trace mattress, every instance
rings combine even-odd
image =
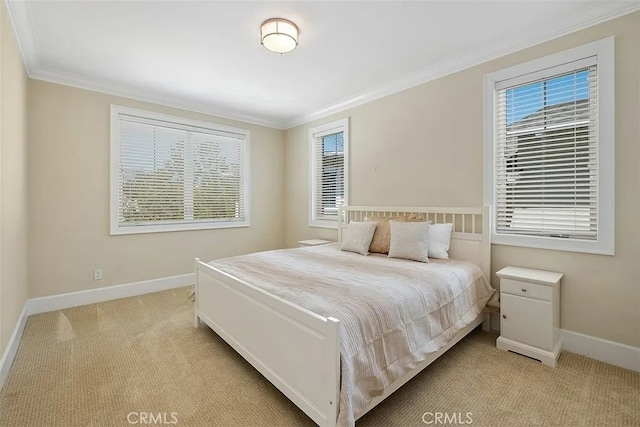
[[[431,353],[446,345],[458,331],[476,319],[494,291],[478,266],[467,262],[452,260],[435,260],[425,263],[373,255],[367,256],[341,251],[337,244],[270,251],[220,259],[209,264],[253,285],[325,317],[334,317],[340,321],[341,359],[341,390],[338,426],[353,426],[371,400],[382,393],[387,386],[413,369]]]

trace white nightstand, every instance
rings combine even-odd
[[[307,240],[303,240],[299,241],[298,242],[299,247],[303,247],[314,246],[322,245],[330,243],[332,243],[331,241],[319,239],[311,239]]]
[[[508,266],[495,273],[500,277],[501,297],[501,334],[497,341],[497,348],[502,350],[515,352],[538,360],[547,365],[554,366],[561,350],[560,331],[560,294],[559,290],[562,273]]]

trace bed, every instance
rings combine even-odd
[[[346,207],[339,213],[338,236],[340,241],[349,221],[361,221],[368,217],[419,215],[421,220],[433,223],[453,223],[449,260],[440,260],[426,264],[377,256],[366,256],[339,251],[339,244],[266,252],[217,260],[209,264],[195,260],[196,289],[195,324],[205,323],[226,341],[315,422],[322,426],[350,425],[405,383],[481,323],[488,327],[488,316],[481,311],[493,291],[487,281],[490,260],[489,213],[487,208],[412,208]],[[380,308],[387,302],[393,301],[392,309],[387,312]],[[438,300],[430,294],[438,294],[441,306],[435,307],[431,301]]]

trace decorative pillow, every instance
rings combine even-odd
[[[412,213],[405,217],[406,222],[423,222],[424,220],[423,215],[418,213]],[[430,220],[425,222],[429,222],[430,224]]]
[[[375,232],[369,248],[369,252],[376,253],[388,254],[390,243],[390,228],[389,221],[393,220],[394,221],[403,222],[407,221],[405,217],[365,217],[364,222],[375,222],[376,224]]]
[[[351,221],[348,225],[346,232],[341,245],[341,250],[346,251],[355,252],[364,255],[369,255],[369,249],[376,227],[376,223],[372,222],[357,222]]]
[[[390,221],[391,239],[390,244],[389,257],[406,259],[424,262],[429,262],[428,241],[430,224],[425,222],[404,222]]]
[[[432,224],[429,229],[428,244],[428,248],[429,258],[449,259],[448,251],[450,246],[450,240],[452,232],[453,224],[449,223],[443,224]]]

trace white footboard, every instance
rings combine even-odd
[[[203,321],[257,369],[263,375],[320,426],[335,426],[339,407],[340,365],[339,321],[333,318],[325,318],[277,297],[195,259],[196,285],[195,324]]]

